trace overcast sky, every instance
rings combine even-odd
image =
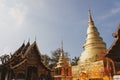
[[[61,47],[61,42],[63,39],[64,43],[64,51],[70,53],[71,57],[78,56],[80,56],[80,54],[83,50],[83,44],[85,43],[86,33],[88,25],[88,10],[90,7],[95,25],[100,33],[100,35],[106,43],[108,50],[111,45],[114,39],[111,34],[116,30],[118,25],[120,22],[120,0],[0,0],[0,55],[12,53],[21,46],[24,41],[27,43],[30,37],[30,42],[33,43],[35,39],[35,35],[36,36],[36,40],[39,47],[41,53],[50,55],[52,50],[53,51]]]

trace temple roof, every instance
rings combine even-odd
[[[41,54],[37,45],[36,41],[34,41],[27,49],[24,54],[25,57],[27,57],[27,55],[34,55],[34,54],[38,56],[41,61],[44,59],[41,58]]]
[[[21,52],[23,53],[21,54],[24,54],[30,45],[30,44],[29,40],[28,42],[25,46]]]
[[[22,53],[20,52],[24,49],[25,45],[24,43],[23,43],[20,48],[17,49],[13,54],[13,56],[18,55],[20,53]]]
[[[115,33],[114,32],[112,36],[115,38],[114,41],[108,51],[108,54],[105,56],[108,57],[115,61],[120,62],[120,24],[119,24],[117,29]]]

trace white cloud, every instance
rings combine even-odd
[[[5,7],[5,3],[4,5],[5,1],[6,0],[0,0],[0,8],[1,8]]]
[[[115,15],[119,13],[120,13],[120,7],[115,7],[117,8],[113,8],[108,12],[107,13],[107,14],[105,14],[99,17],[99,19],[104,20],[102,19],[106,19]],[[109,13],[110,14],[108,14],[108,13]]]
[[[16,0],[6,1],[8,0],[0,0],[0,26],[3,26],[4,28],[4,29],[8,27],[16,29],[15,28],[17,29],[18,27],[22,27],[23,22],[24,24],[26,13],[27,15],[27,8],[22,1],[20,2],[21,1],[17,2]]]
[[[118,8],[112,8],[111,13],[112,14],[116,14],[120,12],[120,7],[116,7]]]
[[[113,3],[113,7],[111,8],[110,9],[108,13],[108,9],[105,15],[104,13],[104,15],[100,17],[101,20],[106,19],[110,17],[115,16],[115,15],[120,13],[120,4],[119,6],[120,2],[120,1],[116,1]]]
[[[10,12],[9,12],[11,16],[17,25],[15,26],[21,26],[21,24],[23,24],[25,17],[26,13],[26,9],[24,7],[20,8],[22,7],[13,6],[15,7],[10,8]]]

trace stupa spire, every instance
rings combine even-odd
[[[64,55],[63,43],[63,39],[61,42],[61,53],[59,57],[58,64],[57,62],[57,67],[62,67],[66,65],[67,63],[67,61]]]
[[[63,39],[61,42],[61,56],[64,56],[64,52],[63,45]]]
[[[89,25],[94,25],[94,22],[92,18],[91,11],[89,8],[88,14],[89,18],[88,25],[91,26]]]

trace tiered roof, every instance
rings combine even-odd
[[[13,54],[10,59],[7,63],[10,63],[12,67],[12,68],[17,67],[22,64],[26,61],[29,62],[28,60],[32,57],[34,57],[34,59],[37,59],[39,65],[40,64],[42,67],[43,65],[46,69],[50,70],[43,62],[43,60],[41,56],[41,54],[37,45],[36,41],[34,41],[31,45],[29,41],[25,46],[25,43],[23,43],[21,47],[13,53]],[[35,55],[37,56],[34,56]]]

